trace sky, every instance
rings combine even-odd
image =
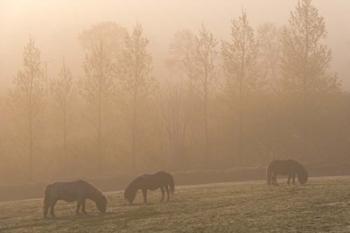
[[[75,76],[82,76],[82,62],[83,54],[78,39],[80,32],[95,24],[105,21],[113,21],[129,29],[137,23],[141,23],[150,42],[150,50],[154,56],[154,69],[156,74],[163,74],[162,69],[164,61],[167,57],[171,41],[175,32],[182,29],[190,29],[196,31],[204,23],[215,35],[220,42],[230,34],[230,24],[232,19],[238,17],[243,9],[246,10],[251,23],[255,26],[268,22],[281,26],[287,23],[291,11],[295,6],[298,0],[0,0],[0,81],[1,87],[8,87],[22,63],[22,57],[23,47],[30,37],[35,39],[42,53],[42,58],[47,64],[50,77],[58,73],[58,67],[64,57],[66,63],[70,65]],[[318,7],[321,15],[325,17],[328,34],[327,42],[333,51],[333,69],[343,81],[345,88],[350,89],[350,0],[313,0],[314,4]]]

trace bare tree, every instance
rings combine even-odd
[[[196,35],[188,31],[183,31],[176,34],[175,40],[172,46],[172,51],[173,59],[181,68],[189,80],[191,89],[195,89],[202,101],[203,111],[205,147],[206,159],[208,159],[210,153],[209,138],[209,97],[210,93],[213,88],[213,81],[215,77],[215,65],[217,57],[217,42],[212,33],[210,33],[203,25],[200,30]]]
[[[181,82],[177,84],[168,84],[162,93],[160,98],[161,102],[161,111],[164,128],[167,136],[167,140],[169,144],[170,157],[168,161],[169,164],[173,164],[174,160],[177,157],[183,156],[186,152],[185,151],[186,144],[187,130],[189,122],[188,109],[188,105],[186,97],[186,91],[184,86]],[[186,158],[177,158],[180,160]]]
[[[203,92],[204,117],[205,144],[206,148],[205,149],[206,157],[208,157],[210,153],[209,150],[209,143],[208,122],[209,118],[208,111],[208,105],[210,89],[212,87],[211,82],[214,77],[215,61],[217,53],[216,49],[217,43],[214,38],[213,34],[206,30],[206,29],[203,25],[196,39],[197,44],[196,47],[195,60],[197,63],[197,71],[202,88]]]
[[[97,154],[101,157],[97,159],[99,168],[101,170],[104,157],[103,146],[104,115],[108,109],[108,104],[111,100],[116,86],[116,76],[118,75],[119,71],[118,67],[120,56],[122,52],[126,35],[126,30],[114,23],[102,23],[93,27],[89,30],[83,32],[80,37],[85,53],[85,60],[84,65],[85,77],[83,81],[82,94],[93,108],[93,112],[97,114],[96,121],[96,129],[97,133],[96,137],[97,147]]]
[[[277,85],[280,74],[281,42],[280,44],[281,34],[281,29],[270,23],[266,23],[259,26],[257,30],[257,34],[256,38],[258,45],[259,50],[259,54],[258,59],[259,69],[261,69],[261,74],[268,85],[270,91],[277,92]]]
[[[43,70],[41,62],[40,54],[40,50],[36,47],[34,39],[29,39],[28,43],[24,46],[23,63],[23,67],[18,73],[14,80],[15,88],[11,95],[15,105],[21,111],[23,111],[23,114],[26,120],[26,130],[28,139],[29,175],[29,180],[32,181],[33,179],[34,142],[35,124],[39,114],[41,112],[44,105],[44,98],[46,83],[46,79]]]
[[[283,78],[283,86],[286,90],[302,92],[305,99],[308,91],[333,91],[339,89],[339,81],[336,76],[336,75],[329,72],[329,68],[331,60],[331,50],[323,43],[327,33],[323,16],[319,15],[317,8],[312,5],[312,0],[299,0],[295,10],[291,12],[288,26],[284,28],[281,39],[282,45],[282,55],[281,66]]]
[[[241,158],[242,142],[243,116],[244,95],[249,91],[260,87],[256,66],[257,65],[258,49],[258,45],[253,28],[249,24],[247,16],[245,12],[242,12],[242,15],[237,19],[232,21],[231,30],[231,39],[227,42],[223,42],[222,51],[224,69],[227,80],[227,86],[229,93],[230,93],[238,97],[238,120],[237,151],[238,158]]]
[[[337,76],[329,71],[331,59],[331,50],[325,45],[324,40],[327,34],[324,19],[319,13],[317,8],[313,6],[311,0],[299,0],[295,10],[291,12],[288,26],[284,28],[281,39],[282,45],[282,51],[281,64],[282,76],[281,85],[283,90],[288,93],[301,97],[302,105],[302,127],[301,131],[303,144],[303,153],[306,153],[306,144],[309,139],[307,135],[309,117],[308,110],[310,106],[311,95],[318,93],[329,93],[339,90],[340,84]]]
[[[61,115],[61,121],[63,140],[63,153],[66,158],[67,154],[67,142],[68,122],[68,118],[70,107],[71,98],[72,96],[73,80],[71,72],[63,60],[62,66],[57,79],[52,80],[51,85],[51,90],[57,107],[59,111],[59,115]]]
[[[139,127],[138,123],[139,121],[139,111],[142,99],[148,97],[154,85],[154,81],[151,75],[151,65],[152,59],[150,54],[147,49],[149,43],[148,39],[144,35],[142,25],[137,24],[132,31],[126,38],[125,48],[124,49],[122,62],[124,70],[124,77],[122,81],[122,84],[130,97],[131,115],[131,165],[134,169],[138,166],[136,165],[137,149],[137,138]]]

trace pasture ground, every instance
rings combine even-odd
[[[288,186],[284,183],[277,187],[269,187],[263,182],[228,183],[177,187],[175,194],[170,203],[159,203],[160,191],[150,192],[149,199],[150,205],[141,205],[141,192],[136,205],[130,206],[125,203],[121,192],[108,193],[109,204],[108,213],[101,216],[90,201],[88,207],[89,216],[75,216],[75,204],[68,204],[60,201],[56,207],[57,219],[50,219],[46,220],[42,218],[42,200],[29,200],[0,203],[0,232],[19,233],[59,232],[72,233],[99,233],[140,232],[144,233],[167,232],[199,233],[238,232],[246,233],[255,232],[259,233],[266,232],[272,233],[299,232],[350,232],[350,177],[335,177],[331,178],[312,178],[306,186]]]

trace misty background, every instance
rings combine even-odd
[[[229,27],[232,19],[240,14],[242,9],[246,9],[251,25],[256,26],[263,23],[272,23],[281,26],[287,23],[291,10],[296,4],[297,0],[216,0],[194,1],[179,0],[175,1],[169,0],[105,0],[101,2],[93,0],[77,0],[73,1],[67,0],[50,0],[46,1],[40,0],[19,0],[15,1],[4,0],[0,1],[0,34],[1,38],[0,49],[2,55],[7,58],[0,61],[0,74],[2,87],[10,85],[12,79],[21,63],[21,59],[23,47],[30,35],[36,40],[42,51],[42,60],[48,63],[48,73],[53,74],[57,73],[63,55],[71,66],[75,75],[82,75],[82,64],[83,53],[78,38],[80,32],[101,21],[112,21],[129,28],[138,23],[142,23],[145,32],[150,42],[150,50],[153,55],[155,75],[162,81],[167,74],[163,64],[168,55],[170,44],[175,32],[182,29],[198,30],[202,22],[219,39],[225,39],[230,33]],[[333,63],[334,68],[342,79],[346,88],[350,88],[350,72],[348,68],[350,64],[350,14],[350,3],[346,0],[316,0],[312,3],[319,9],[321,15],[325,17],[328,34],[327,41],[333,52]]]
[[[39,1],[21,0],[17,1],[3,0],[0,5],[0,183],[27,182],[88,177],[112,177],[121,174],[136,174],[159,170],[180,171],[233,169],[238,168],[263,168],[273,159],[293,158],[311,166],[316,166],[326,171],[346,171],[350,166],[348,159],[350,148],[350,52],[350,3],[346,0],[313,0],[311,10],[318,9],[312,19],[316,25],[311,37],[316,41],[304,57],[303,33],[289,20],[299,1],[280,0],[212,1],[189,1],[133,0],[129,1],[55,0]],[[241,51],[240,39],[247,43],[247,51]],[[241,53],[248,56],[241,59]]]

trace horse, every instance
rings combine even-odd
[[[47,218],[48,212],[50,208],[51,217],[55,217],[54,208],[57,201],[62,200],[68,202],[72,202],[77,201],[76,215],[80,215],[80,210],[86,215],[85,205],[86,199],[92,200],[96,205],[97,209],[101,212],[105,214],[107,205],[107,200],[105,196],[96,188],[92,185],[85,181],[81,180],[70,182],[58,182],[48,185],[45,190],[44,205],[44,218]]]
[[[307,182],[308,178],[308,174],[306,170],[303,165],[298,162],[294,160],[273,160],[269,165],[267,169],[267,181],[268,185],[278,185],[277,180],[277,175],[288,175],[288,179],[287,184],[289,185],[291,180],[292,180],[292,184],[295,184],[295,180],[296,176],[297,176],[299,183],[303,185]]]
[[[169,192],[174,193],[175,186],[173,176],[168,173],[163,171],[159,171],[159,172],[152,174],[145,174],[137,177],[129,184],[125,190],[124,194],[124,198],[130,203],[128,204],[132,204],[136,196],[137,191],[141,189],[142,191],[143,196],[144,204],[147,204],[147,190],[155,190],[159,188],[160,188],[162,196],[161,198],[161,202],[165,201],[164,200],[164,194],[166,190],[167,196],[167,200],[168,202],[170,198],[169,196]]]

